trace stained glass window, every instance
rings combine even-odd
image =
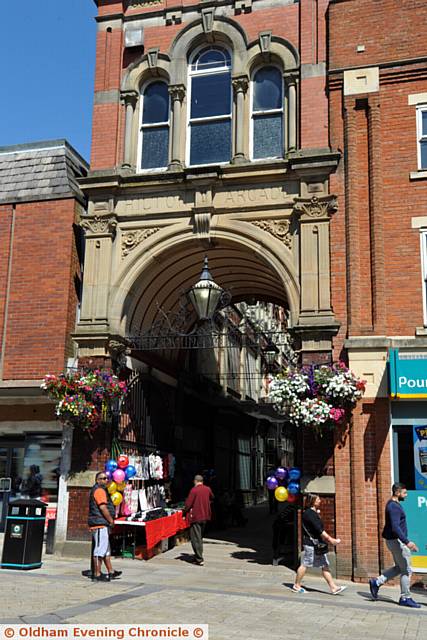
[[[190,92],[189,149],[189,165],[210,164],[229,162],[231,157],[231,140],[232,136],[231,117],[232,104],[231,95],[231,58],[227,50],[220,47],[206,47],[198,52],[193,58],[190,65],[190,78],[189,82]]]
[[[168,88],[165,82],[157,81],[147,85],[143,91],[142,99],[141,148],[141,169],[162,168],[168,166],[169,148],[169,128],[170,110]]]
[[[254,75],[252,82],[252,155],[253,159],[282,157],[283,153],[283,82],[282,75],[279,69],[273,66],[261,67]]]

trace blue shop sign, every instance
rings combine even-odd
[[[409,353],[399,354],[399,349],[389,349],[389,370],[390,396],[393,398],[427,398],[427,352],[425,357],[420,357]]]

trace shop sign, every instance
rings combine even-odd
[[[389,349],[389,373],[390,395],[393,398],[427,398],[427,352],[425,358],[411,355],[406,353],[402,356],[397,349]]]
[[[422,489],[427,490],[427,425],[423,426],[413,426],[414,457],[415,485],[416,489]]]
[[[419,490],[407,491],[407,497],[403,504],[407,519],[408,533],[410,540],[416,544],[419,550],[418,552],[412,552],[412,566],[415,571],[421,573],[427,573],[427,552],[426,548],[427,540],[427,491]]]

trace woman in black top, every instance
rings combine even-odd
[[[333,538],[325,531],[323,523],[319,515],[318,510],[321,503],[320,496],[313,494],[308,494],[306,498],[306,508],[302,516],[303,551],[301,563],[297,571],[295,583],[292,588],[293,592],[304,593],[307,591],[300,585],[308,567],[317,567],[322,569],[322,573],[330,589],[331,594],[335,595],[342,592],[345,588],[344,586],[337,586],[333,580],[329,567],[329,562],[326,553],[319,555],[315,554],[314,547],[321,542],[325,542],[335,545],[340,544],[340,539]]]

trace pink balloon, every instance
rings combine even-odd
[[[113,474],[113,478],[116,483],[120,483],[124,481],[125,479],[125,472],[121,469],[117,469]]]

